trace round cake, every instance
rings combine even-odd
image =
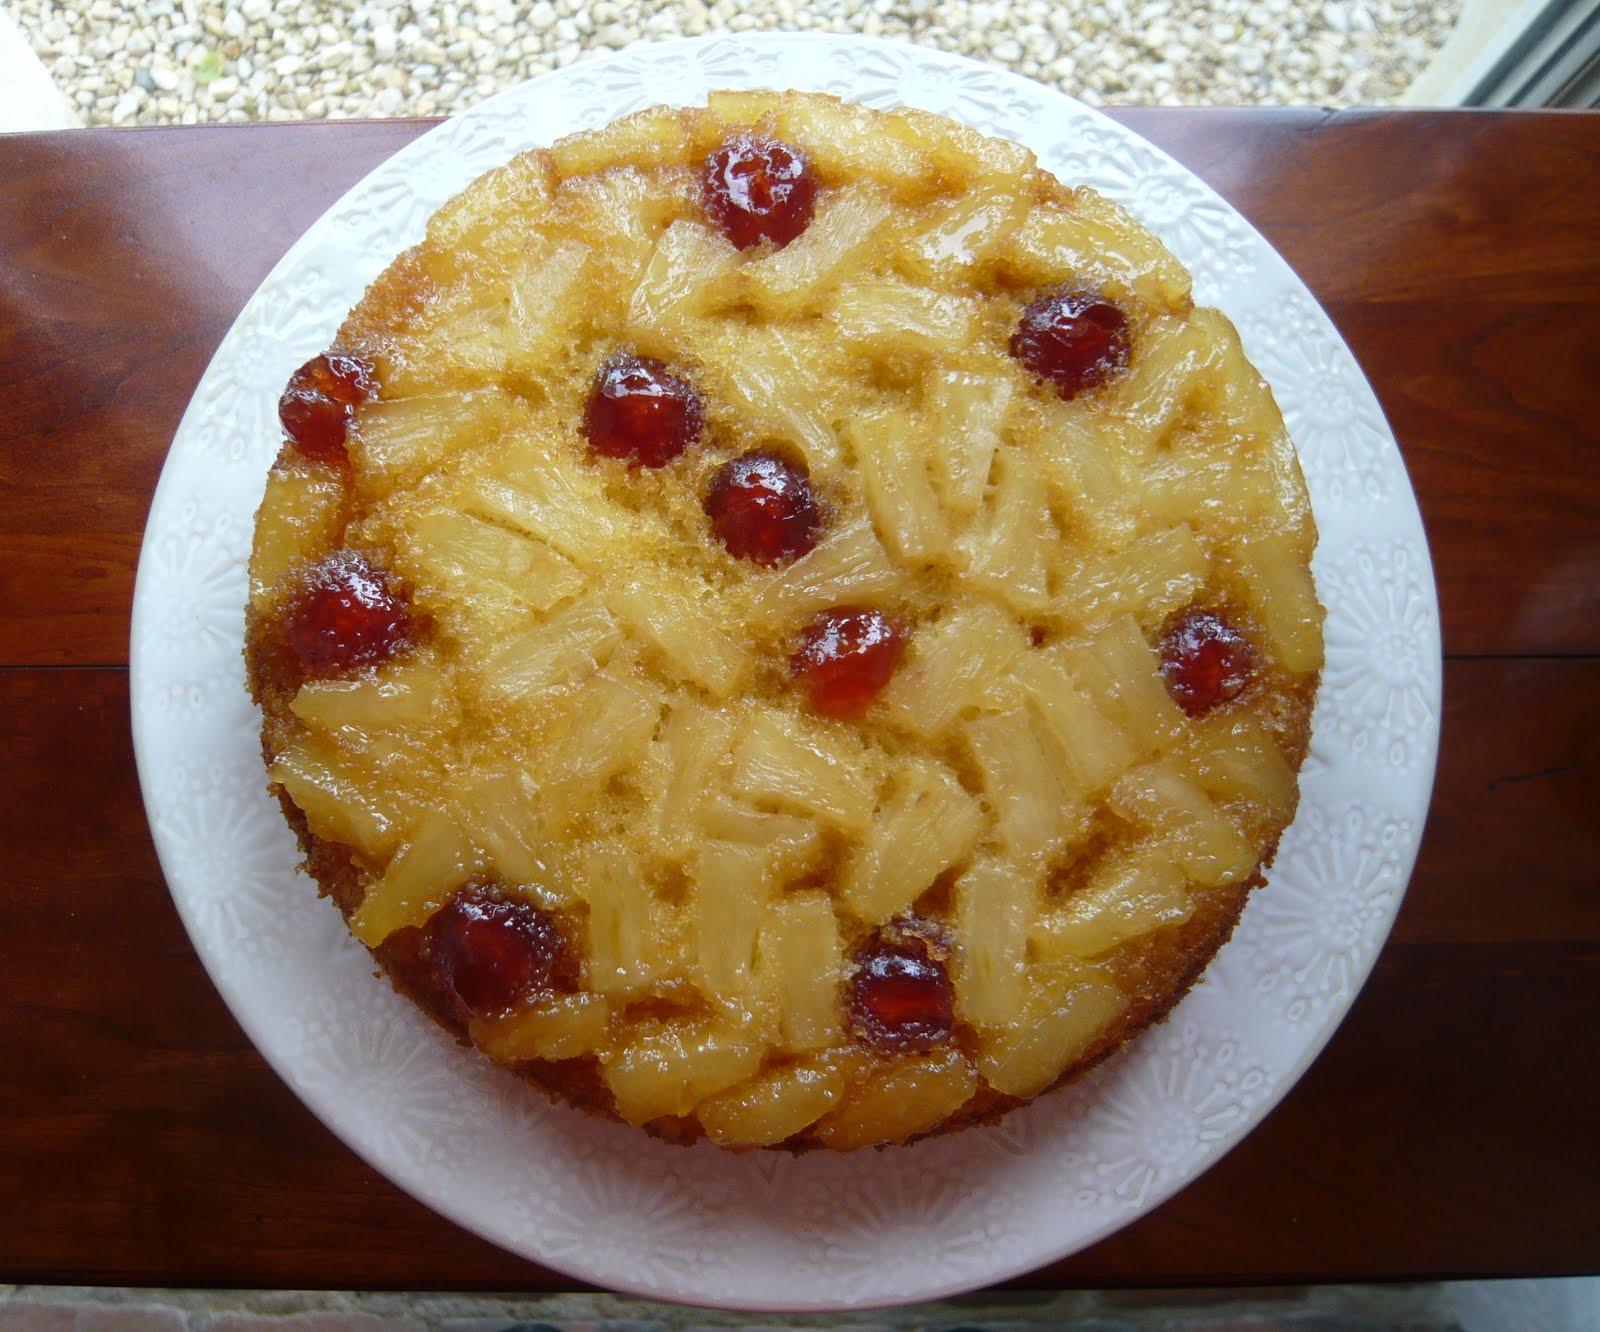
[[[353,309],[330,350],[295,373],[279,404],[285,435],[257,518],[245,649],[269,776],[314,877],[396,985],[460,1038],[570,1103],[676,1141],[849,1150],[984,1122],[1081,1072],[1167,1013],[1226,940],[1294,813],[1322,656],[1321,614],[1308,567],[1316,537],[1303,480],[1272,396],[1221,313],[1193,306],[1187,271],[1115,203],[1042,173],[1027,150],[920,111],[877,112],[819,95],[732,92],[693,110],[651,110],[513,159],[448,203]]]

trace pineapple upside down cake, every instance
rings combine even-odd
[[[455,1034],[571,1103],[677,1141],[846,1150],[984,1122],[1079,1073],[1167,1013],[1226,939],[1294,812],[1323,651],[1308,496],[1277,406],[1222,314],[1193,306],[1186,270],[1116,204],[1040,172],[1028,150],[918,111],[876,112],[818,95],[726,92],[697,110],[651,110],[516,158],[455,197],[365,294],[327,351],[295,373],[279,404],[285,434],[256,523],[246,649],[270,779],[316,880],[397,986]]]

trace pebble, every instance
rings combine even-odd
[[[1391,103],[1415,79],[1453,30],[1466,0],[947,0],[662,0],[638,6],[607,0],[324,0],[304,5],[262,0],[6,0],[6,8],[88,124],[147,124],[451,114],[537,73],[637,40],[768,28],[862,33],[908,40],[989,61],[1039,79],[1089,103],[1322,105],[1332,107]]]

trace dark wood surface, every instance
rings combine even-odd
[[[1175,1199],[1117,1235],[1020,1283],[1033,1286],[1203,1284],[1557,1274],[1600,1270],[1600,842],[1595,819],[1600,704],[1600,114],[1128,110],[1118,115],[1212,182],[1282,251],[1329,310],[1371,378],[1404,451],[1433,547],[1447,659],[1440,773],[1419,863],[1392,938],[1348,1019],[1297,1088],[1236,1150]],[[560,1289],[571,1280],[508,1256],[430,1213],[366,1167],[314,1119],[252,1049],[209,984],[168,898],[146,829],[131,752],[126,673],[129,604],[143,521],[173,431],[195,383],[238,309],[283,251],[342,191],[427,126],[391,123],[83,132],[0,137],[0,801],[9,853],[0,911],[0,1282],[388,1288]]]

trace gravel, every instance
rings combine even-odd
[[[634,4],[605,0],[308,0],[2,0],[87,125],[116,125],[450,114],[542,71],[570,64],[587,52],[619,48],[637,40],[766,28],[855,32],[906,39],[994,61],[1093,103],[1378,105],[1395,100],[1425,66],[1455,25],[1463,0],[912,0],[714,0],[671,0]]]

